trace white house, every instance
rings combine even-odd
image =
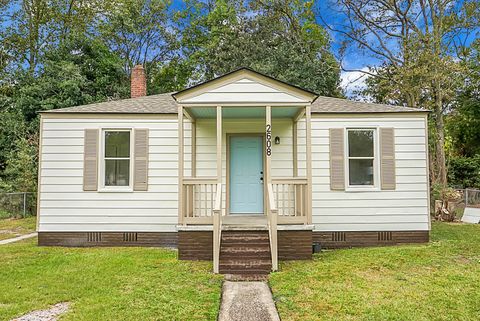
[[[429,190],[427,160],[427,111],[419,109],[357,102],[321,96],[244,68],[176,93],[146,96],[144,68],[136,67],[132,73],[132,98],[41,112],[38,226],[39,245],[81,246],[163,246],[178,247],[179,259],[213,259],[215,272],[259,273],[277,269],[278,260],[311,258],[312,244],[318,243],[326,248],[429,242]]]

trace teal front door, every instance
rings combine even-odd
[[[229,201],[231,214],[263,214],[263,198],[264,194],[263,187],[263,159],[262,152],[263,140],[262,136],[230,136],[230,174],[229,172],[230,197]]]

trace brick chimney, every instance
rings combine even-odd
[[[146,79],[145,70],[142,65],[137,65],[132,69],[131,74],[131,98],[146,96]]]

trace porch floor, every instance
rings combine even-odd
[[[231,215],[223,216],[222,219],[222,229],[225,230],[246,229],[257,230],[264,230],[268,229],[267,221],[267,217],[264,215],[243,215],[239,214],[235,215]]]

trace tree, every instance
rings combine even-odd
[[[371,66],[366,73],[372,77],[368,83],[370,92],[379,102],[390,102],[415,107],[424,107],[434,110],[432,115],[433,151],[430,161],[432,172],[431,180],[445,186],[447,182],[445,151],[445,137],[444,114],[448,108],[451,108],[455,93],[461,83],[463,70],[461,65],[456,62],[456,53],[452,48],[462,47],[470,32],[478,26],[479,3],[475,1],[431,0],[397,0],[393,1],[367,0],[336,0],[335,2],[341,9],[346,21],[341,24],[343,28],[331,28],[344,38],[346,48],[352,45],[380,61],[380,66]]]
[[[8,61],[14,73],[25,68],[31,76],[37,71],[37,67],[42,64],[44,54],[60,44],[69,35],[84,35],[89,26],[97,15],[109,7],[101,0],[91,0],[87,2],[79,0],[55,0],[51,1],[39,0],[13,0],[11,1],[1,1],[0,6],[0,24],[6,27],[0,30],[1,52],[3,57],[11,57]]]
[[[122,68],[123,61],[99,41],[94,39],[87,39],[83,38],[68,40],[57,49],[47,53],[43,67],[36,78],[26,76],[18,86],[14,96],[15,109],[21,112],[27,124],[36,118],[38,111],[67,107],[115,99],[128,97],[128,79]]]
[[[45,62],[35,78],[28,73],[19,78],[16,84],[2,87],[0,99],[0,179],[4,179],[2,184],[5,189],[11,184],[18,187],[18,182],[23,182],[26,189],[30,173],[35,173],[36,163],[38,131],[38,111],[47,110],[127,97],[129,93],[129,84],[128,79],[122,68],[123,62],[119,57],[109,51],[107,47],[97,40],[84,38],[67,40],[58,48],[45,54]]]
[[[6,164],[5,168],[0,179],[0,191],[13,192],[19,191],[28,192],[35,192],[37,184],[37,172],[36,170],[38,162],[37,156],[38,154],[38,134],[34,134],[28,137],[22,137],[17,140],[14,148],[7,153]]]
[[[111,8],[103,14],[103,17],[98,24],[98,33],[103,40],[113,52],[117,53],[124,61],[124,68],[128,73],[132,67],[137,64],[162,64],[166,63],[173,57],[172,52],[172,45],[174,42],[174,35],[169,29],[169,2],[162,0],[152,0],[148,1],[138,0],[117,0],[112,3]]]
[[[282,80],[324,95],[335,96],[341,95],[338,89],[339,79],[339,66],[330,51],[330,40],[324,29],[316,23],[313,3],[293,0],[242,2],[223,0],[218,0],[205,3],[191,3],[178,19],[180,27],[185,22],[181,41],[185,63],[189,66],[193,83],[198,83],[232,71],[241,67],[249,67]]]
[[[480,154],[480,38],[472,47],[470,52],[465,61],[465,65],[466,69],[464,85],[458,93],[455,103],[455,109],[446,117],[447,131],[448,135],[451,141],[451,157],[459,156],[468,157],[474,157]]]

